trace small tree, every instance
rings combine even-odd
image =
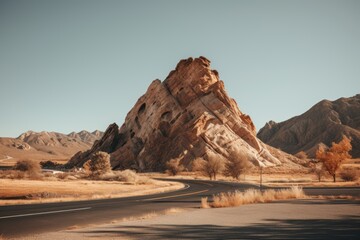
[[[320,160],[323,164],[324,167],[329,174],[333,177],[333,181],[336,182],[336,174],[341,165],[345,159],[351,158],[351,156],[349,152],[352,148],[351,144],[351,140],[345,136],[343,136],[343,139],[338,143],[333,142],[331,147],[327,150],[323,149],[322,147],[317,150],[316,154],[316,158]]]
[[[224,159],[220,156],[216,156],[215,154],[211,153],[207,155],[207,161],[201,158],[197,159],[193,162],[193,170],[198,171],[203,175],[209,177],[211,181],[212,179],[216,180],[216,176],[222,172],[224,168]]]
[[[96,175],[99,176],[109,172],[111,172],[110,156],[108,153],[99,151],[91,156],[90,160],[86,162],[87,168],[91,171],[92,175]]]
[[[165,171],[170,175],[174,176],[176,175],[180,172],[184,170],[184,166],[181,164],[180,163],[180,159],[176,158],[178,159],[173,159],[167,162],[166,165],[167,170]]]
[[[225,176],[233,177],[234,179],[239,180],[241,174],[245,173],[250,167],[248,156],[242,152],[238,151],[234,151],[229,154],[228,160],[225,164],[225,168],[224,172]]]
[[[318,181],[321,182],[322,177],[326,174],[326,172],[322,163],[321,162],[319,163],[311,163],[310,165],[311,173],[314,173]]]

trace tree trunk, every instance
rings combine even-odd
[[[333,174],[333,182],[336,182],[336,174]]]

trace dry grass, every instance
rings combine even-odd
[[[217,208],[228,207],[233,207],[248,204],[269,202],[277,200],[298,199],[307,198],[301,187],[294,186],[288,189],[272,190],[272,189],[262,192],[258,190],[252,189],[247,190],[244,192],[237,191],[233,192],[221,193],[213,196],[213,202],[208,203],[207,199],[202,200],[202,206],[207,207]]]
[[[112,171],[97,177],[96,179],[98,179],[106,181],[118,181],[127,183],[140,184],[152,184],[152,180],[149,178],[145,176],[141,176],[136,173],[135,171],[129,170],[125,170],[123,171]]]
[[[210,208],[210,206],[208,202],[208,197],[203,197],[205,198],[201,198],[201,208]]]
[[[0,179],[0,205],[18,204],[37,203],[81,200],[122,197],[151,194],[174,190],[182,188],[183,184],[172,182],[157,181],[153,180],[147,184],[132,184],[113,181],[101,181],[79,180],[66,181],[32,180],[22,180]]]

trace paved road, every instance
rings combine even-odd
[[[27,205],[5,206],[0,206],[0,235],[9,236],[17,236],[45,232],[61,230],[76,225],[96,224],[108,222],[114,219],[119,219],[131,216],[137,216],[156,211],[164,210],[172,207],[189,208],[199,208],[201,197],[210,196],[218,192],[231,191],[237,189],[242,190],[257,187],[253,185],[247,184],[192,180],[175,180],[186,184],[186,188],[173,192],[143,196],[113,199],[72,202]],[[328,188],[324,191],[329,194],[342,195],[347,194],[359,196],[359,188],[348,188],[340,190],[333,188]],[[306,193],[318,195],[323,193],[324,189],[305,189]]]
[[[0,206],[0,235],[9,236],[16,236],[65,229],[71,226],[78,225],[94,224],[108,222],[114,219],[120,219],[125,217],[142,215],[151,212],[164,210],[173,207],[182,207],[191,208],[199,207],[201,197],[208,196],[219,192],[237,189],[243,190],[255,186],[248,184],[240,184],[190,180],[177,180],[187,185],[186,188],[174,192],[134,197],[74,202],[54,203],[28,205],[6,206]]]

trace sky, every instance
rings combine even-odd
[[[271,120],[280,122],[301,114],[322,99],[334,100],[343,97],[350,97],[360,93],[360,1],[340,0],[263,0],[234,1],[228,0],[184,0],[180,1],[164,0],[141,1],[79,0],[0,0],[0,137],[16,137],[26,131],[53,131],[65,133],[83,130],[93,131],[97,129],[104,131],[108,125],[114,122],[121,126],[128,112],[154,79],[164,80],[170,71],[174,69],[179,60],[190,57],[206,56],[211,62],[211,67],[218,71],[229,95],[236,100],[241,111],[250,115],[258,130]]]

